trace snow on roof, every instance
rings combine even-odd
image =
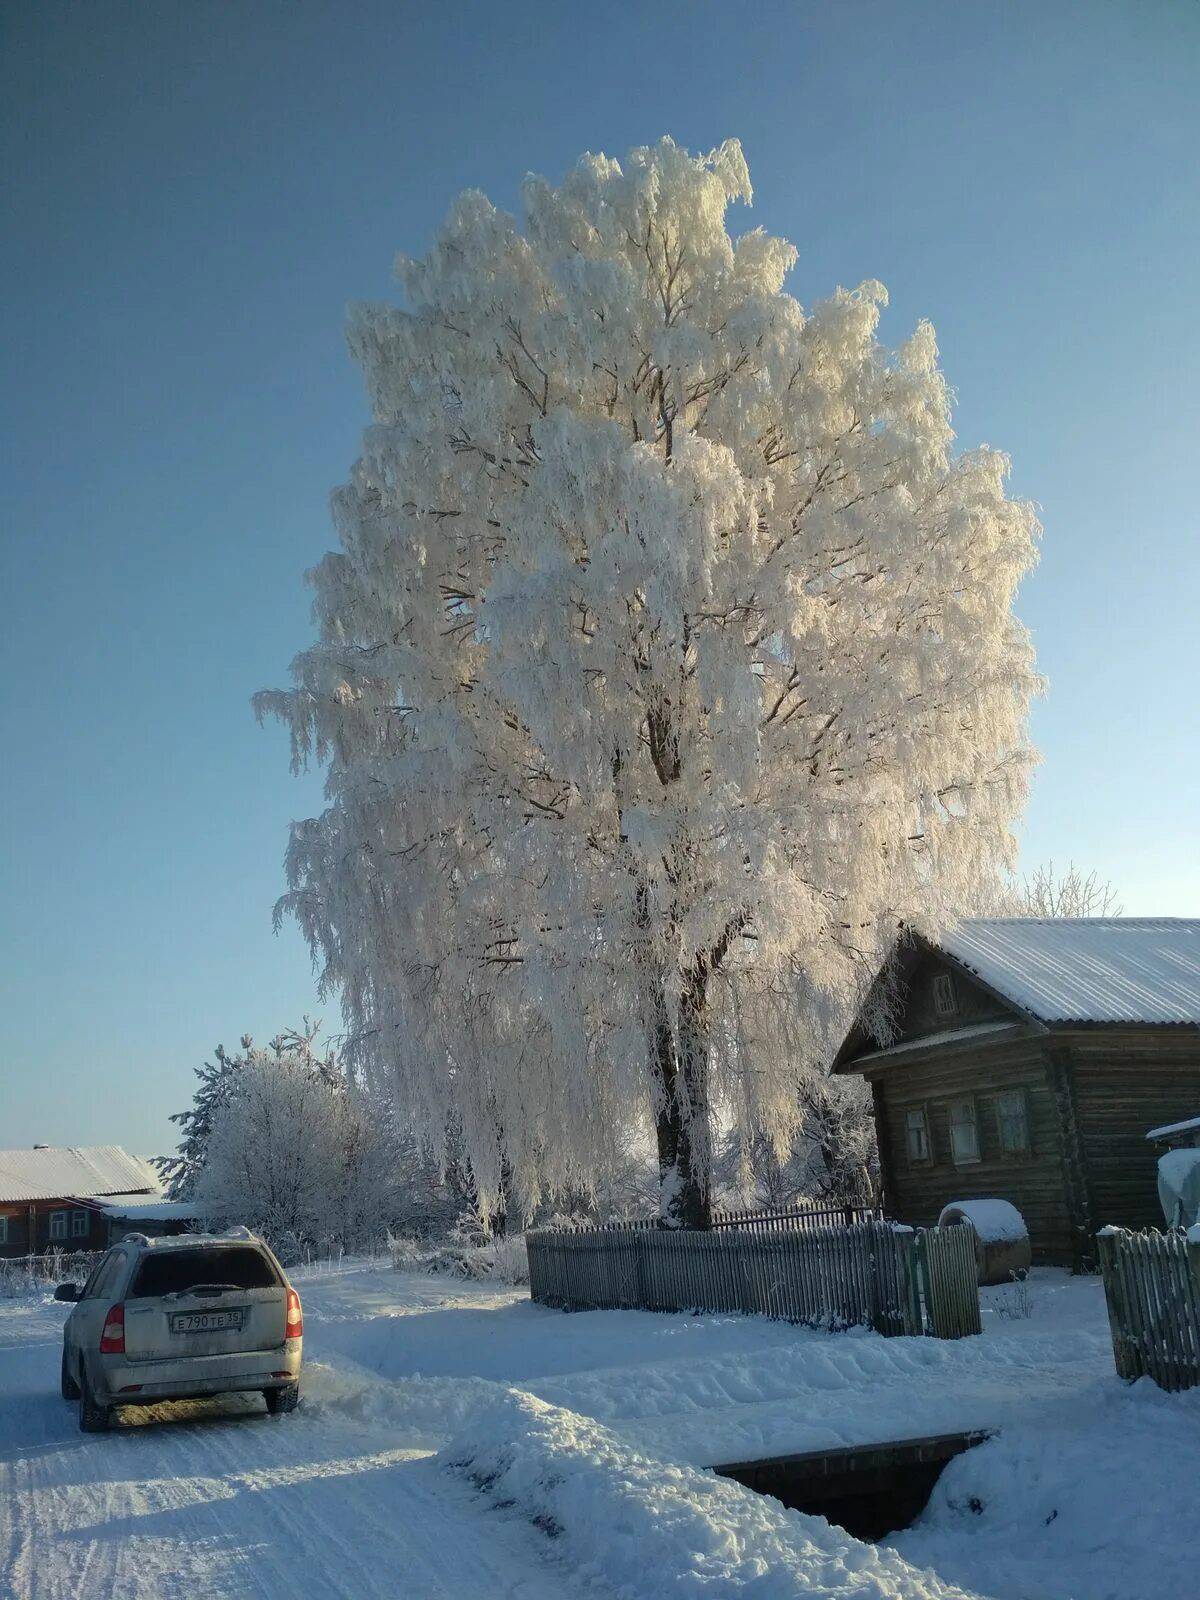
[[[38,1147],[0,1151],[0,1202],[6,1202],[139,1193],[155,1199],[161,1192],[158,1176],[148,1163],[125,1152],[120,1146],[91,1147]]]
[[[113,1220],[144,1221],[156,1221],[189,1220],[207,1215],[207,1208],[194,1203],[162,1201],[133,1201],[128,1203],[118,1199],[97,1202],[98,1209]]]
[[[1167,918],[1069,919],[1010,918],[966,920],[937,940],[939,947],[1003,996],[1042,1022],[1117,1022],[1200,1025],[1200,920]]]
[[[1010,1035],[1016,1032],[1021,1025],[1016,1021],[1000,1020],[980,1023],[919,1036],[855,1057],[854,1062],[855,1068],[864,1063],[897,1056],[915,1050],[961,1042],[978,1040],[988,1035]]]
[[[1148,1131],[1146,1139],[1152,1141],[1171,1137],[1175,1135],[1200,1129],[1200,1116],[1170,1124],[1157,1127]]]

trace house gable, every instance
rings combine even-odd
[[[895,1026],[887,1041],[880,1041],[862,1022],[861,1014],[834,1059],[831,1070],[842,1073],[858,1071],[858,1061],[882,1050],[927,1041],[930,1047],[936,1046],[938,1037],[989,1024],[1025,1023],[1029,1017],[962,965],[919,937],[897,955],[895,969],[879,979],[896,987]],[[870,1014],[871,1005],[864,1006],[864,1014]]]

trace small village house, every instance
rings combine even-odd
[[[162,1201],[159,1179],[152,1165],[116,1146],[68,1148],[44,1146],[0,1151],[0,1258],[14,1258],[52,1250],[85,1251],[103,1249],[127,1231],[162,1232],[184,1227],[192,1208]]]
[[[966,920],[935,944],[915,936],[899,953],[897,970],[879,981],[896,984],[893,1032],[882,1044],[859,1017],[833,1061],[834,1072],[861,1074],[871,1083],[886,1210],[900,1221],[931,1226],[945,1205],[956,1200],[998,1196],[1018,1207],[1028,1224],[1035,1262],[1086,1265],[1092,1260],[1094,1232],[1108,1223],[1133,1228],[1162,1226],[1155,1157],[1146,1133],[1193,1118],[1200,1099],[1200,919],[1043,919]]]

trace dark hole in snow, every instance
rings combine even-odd
[[[873,1542],[910,1525],[923,1510],[948,1460],[988,1438],[987,1431],[969,1431],[721,1465],[714,1470],[759,1492],[773,1496],[789,1508],[824,1517],[858,1538]],[[982,1511],[982,1503],[971,1501],[971,1511]]]

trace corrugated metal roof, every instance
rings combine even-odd
[[[1200,1024],[1200,920],[1163,918],[1073,919],[1013,918],[966,920],[938,941],[941,948],[1006,998],[1042,1022]]]
[[[161,1192],[158,1176],[149,1163],[130,1155],[117,1145],[91,1147],[49,1147],[0,1150],[0,1202],[142,1193],[156,1198]]]

